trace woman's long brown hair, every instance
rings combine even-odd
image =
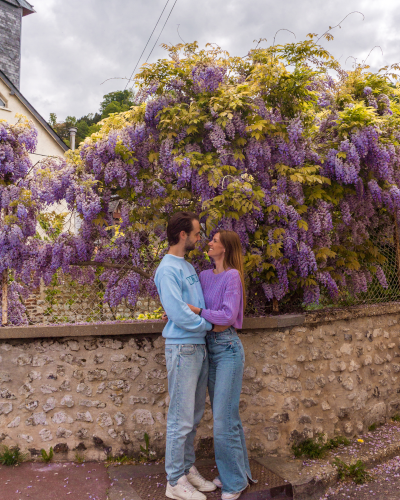
[[[228,230],[221,230],[217,232],[220,236],[220,243],[225,247],[224,268],[226,269],[230,268],[235,269],[239,272],[242,284],[243,296],[243,310],[246,306],[246,297],[244,277],[243,252],[239,236],[236,232]]]

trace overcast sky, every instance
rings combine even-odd
[[[60,120],[69,115],[80,116],[97,111],[103,95],[109,92],[124,89],[126,80],[111,80],[103,84],[105,80],[115,77],[129,77],[167,0],[33,0],[36,13],[23,18],[21,91],[38,111],[48,120],[50,111],[56,113]],[[216,42],[233,55],[245,55],[255,39],[266,37],[271,44],[276,30],[283,28],[293,31],[300,41],[310,32],[322,34],[329,26],[335,25],[351,11],[356,10],[365,14],[365,21],[360,14],[353,14],[332,32],[336,39],[323,43],[343,64],[349,55],[363,60],[375,45],[380,45],[383,51],[375,49],[367,61],[375,68],[400,60],[400,0],[178,0],[161,37],[149,60],[150,63],[166,55],[160,43],[180,43],[177,30],[179,24],[179,34],[185,42],[197,40],[202,46],[208,42]],[[145,61],[158,36],[174,2],[170,0],[162,18],[148,46],[141,63]],[[294,41],[293,35],[282,30],[277,36],[277,43]],[[346,67],[351,68],[351,58]]]

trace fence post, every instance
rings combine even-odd
[[[3,270],[2,283],[2,325],[7,325],[8,319],[8,269]]]
[[[394,233],[395,237],[396,255],[396,262],[398,280],[400,285],[400,239],[399,228],[398,224],[397,215],[395,215],[395,220]]]

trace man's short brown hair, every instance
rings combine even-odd
[[[180,240],[180,235],[181,231],[185,231],[188,235],[193,229],[193,220],[199,220],[199,217],[195,213],[191,212],[178,212],[173,215],[169,221],[167,227],[167,236],[169,245],[172,246],[178,244]]]

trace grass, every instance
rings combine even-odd
[[[113,456],[109,455],[106,460],[107,463],[111,465],[112,464],[118,464],[120,465],[134,462],[136,461],[132,458],[125,455],[117,456]]]
[[[314,439],[310,438],[292,445],[292,450],[296,458],[304,457],[312,459],[319,459],[324,457],[328,451],[338,448],[340,446],[347,446],[351,443],[347,438],[340,436],[330,439],[324,442],[324,434],[320,434]]]
[[[85,462],[85,458],[83,453],[79,452],[76,452],[75,455],[75,462],[79,464],[81,464]]]
[[[43,449],[41,449],[41,453],[42,459],[45,463],[50,463],[53,458],[53,449],[51,446],[48,455],[47,452]]]
[[[357,460],[355,463],[348,465],[340,459],[336,457],[332,464],[336,467],[338,471],[338,475],[340,480],[351,479],[357,484],[363,484],[372,479],[366,469],[366,465],[360,460]]]
[[[23,462],[26,458],[28,456],[20,451],[19,447],[12,447],[2,446],[0,453],[0,464],[7,466],[13,466]]]

